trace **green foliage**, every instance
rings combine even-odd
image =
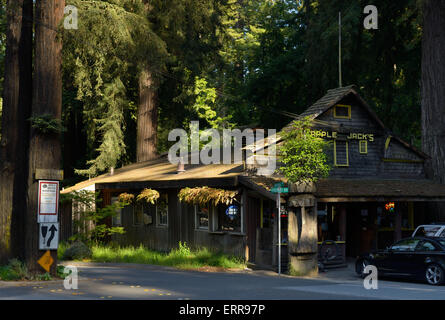
[[[215,252],[205,248],[192,249],[185,243],[180,242],[177,249],[173,249],[168,253],[164,253],[148,249],[142,245],[138,247],[125,247],[93,246],[93,255],[90,261],[99,262],[115,262],[149,264],[156,265],[171,266],[183,269],[195,269],[205,267],[236,268],[245,268],[245,261],[239,258],[226,255],[220,252]]]
[[[134,112],[134,104],[137,99],[132,93],[133,89],[125,88],[131,83],[137,83],[138,68],[150,62],[150,68],[154,71],[160,68],[166,55],[165,43],[152,32],[149,22],[145,16],[143,1],[119,0],[109,1],[89,0],[91,1],[69,0],[67,4],[75,5],[79,11],[79,30],[64,30],[63,37],[64,44],[63,48],[64,68],[65,77],[77,90],[77,100],[81,101],[83,106],[83,119],[90,159],[87,163],[88,169],[77,170],[77,174],[94,176],[116,165],[125,155],[126,151],[125,138],[124,134],[126,129],[125,118],[132,118],[127,115]]]
[[[329,143],[322,138],[311,135],[310,130],[312,126],[311,122],[307,117],[305,119],[293,122],[290,126],[285,128],[282,133],[282,137],[284,141],[283,145],[279,149],[281,162],[285,165],[278,169],[293,183],[300,182],[315,182],[320,178],[324,178],[328,176],[330,169],[326,153]]]
[[[70,201],[73,205],[73,222],[74,230],[79,230],[69,239],[72,241],[77,241],[84,242],[89,244],[94,243],[99,243],[103,241],[105,237],[115,234],[124,234],[125,232],[124,227],[109,227],[106,223],[106,219],[115,216],[119,211],[130,203],[123,201],[117,201],[102,208],[100,205],[101,200],[97,198],[98,194],[90,191],[82,190],[80,191],[74,191],[68,194],[61,195],[61,203]]]
[[[61,257],[62,260],[80,260],[87,259],[91,258],[92,254],[92,252],[90,248],[82,242],[78,241],[76,241],[76,242],[66,249]]]
[[[66,131],[66,128],[62,126],[61,120],[57,119],[55,119],[52,115],[48,114],[46,114],[39,116],[35,116],[28,119],[31,123],[32,128],[34,128],[38,131],[45,134],[48,133],[60,133]]]
[[[196,77],[195,82],[195,88],[194,93],[196,96],[196,100],[192,107],[192,108],[197,114],[200,119],[204,119],[209,124],[211,128],[217,129],[232,128],[235,124],[230,123],[231,115],[225,117],[221,117],[219,113],[224,110],[219,110],[216,104],[216,100],[217,96],[215,88],[209,88],[206,80],[202,78]]]
[[[155,202],[159,199],[160,195],[158,191],[151,189],[145,188],[137,197],[137,201],[141,201],[143,200],[147,202],[148,203],[155,204]]]
[[[20,280],[29,279],[30,277],[26,266],[24,263],[17,259],[11,259],[8,264],[7,266],[0,267],[0,280]]]
[[[212,188],[205,186],[203,187],[199,187],[191,188],[187,187],[180,190],[178,194],[179,200],[190,204],[195,204],[204,205],[211,204],[216,207],[219,204],[224,204],[228,205],[236,201],[237,191]]]

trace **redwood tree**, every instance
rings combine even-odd
[[[445,1],[423,0],[423,28],[422,51],[422,76],[421,80],[422,106],[422,143],[423,151],[430,155],[431,157],[427,164],[427,172],[430,177],[441,183],[445,183],[445,63],[444,59],[445,49]],[[439,212],[443,211],[445,206],[441,204],[441,209],[436,207],[436,215],[433,219],[441,219]]]
[[[2,126],[0,149],[0,261],[5,260],[11,256],[23,257],[23,242],[20,238],[23,234],[23,224],[24,200],[26,196],[26,185],[25,181],[28,143],[28,133],[26,120],[29,116],[31,107],[32,73],[32,26],[33,4],[32,0],[9,0],[7,4],[7,16],[6,47]]]
[[[139,78],[139,102],[137,122],[137,162],[141,162],[154,159],[157,155],[157,130],[158,120],[157,91],[155,80],[151,72],[146,67],[146,70],[142,71]]]
[[[32,118],[50,119],[49,121],[57,122],[61,120],[62,104],[62,77],[61,73],[62,51],[62,44],[57,32],[59,24],[63,17],[65,4],[65,0],[42,0],[35,3],[35,47],[34,78],[32,112]],[[27,206],[25,224],[26,239],[25,244],[25,259],[30,272],[36,273],[42,269],[37,264],[38,259],[44,252],[38,251],[39,238],[37,219],[38,182],[33,178],[37,169],[59,169],[61,165],[61,154],[60,131],[48,131],[41,127],[32,127],[30,135],[28,180],[28,195],[26,201]],[[57,256],[56,251],[51,251],[53,259],[56,260]],[[55,272],[56,263],[53,263],[51,273]]]

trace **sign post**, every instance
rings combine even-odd
[[[58,250],[59,238],[59,233],[60,227],[58,218],[59,208],[59,194],[60,184],[59,179],[61,180],[63,176],[63,172],[59,170],[49,170],[37,169],[36,172],[35,177],[38,182],[37,220],[39,233],[38,239],[39,243],[38,247],[40,251],[44,251],[44,253],[37,262],[45,271],[49,272],[56,259],[57,255],[58,254],[53,252]]]
[[[281,183],[276,183],[270,191],[273,193],[277,193],[277,197],[278,219],[278,274],[281,275],[281,193],[288,193],[288,187],[285,187],[283,182],[279,182]]]

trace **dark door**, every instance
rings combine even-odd
[[[384,267],[382,269],[389,273],[403,275],[411,274],[412,270],[413,258],[415,251],[417,244],[418,246],[419,240],[417,239],[413,239],[404,239],[398,242],[391,246],[387,253],[386,259],[384,259],[383,263]]]
[[[247,197],[247,215],[246,213],[247,234],[248,259],[251,262],[255,262],[256,250],[256,237],[257,229],[260,225],[260,214],[261,206],[260,199],[255,198],[251,197]]]
[[[412,275],[424,276],[426,270],[427,260],[433,260],[431,259],[439,250],[434,243],[426,240],[421,240],[417,246],[413,255],[412,262],[410,265],[411,269],[410,271]]]

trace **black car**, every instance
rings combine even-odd
[[[439,285],[445,283],[445,238],[419,237],[412,237],[398,241],[386,249],[362,255],[357,258],[356,265],[356,271],[359,275],[364,276],[364,268],[368,265],[373,265],[377,268],[379,275],[399,277],[413,278],[425,280],[432,285]]]

